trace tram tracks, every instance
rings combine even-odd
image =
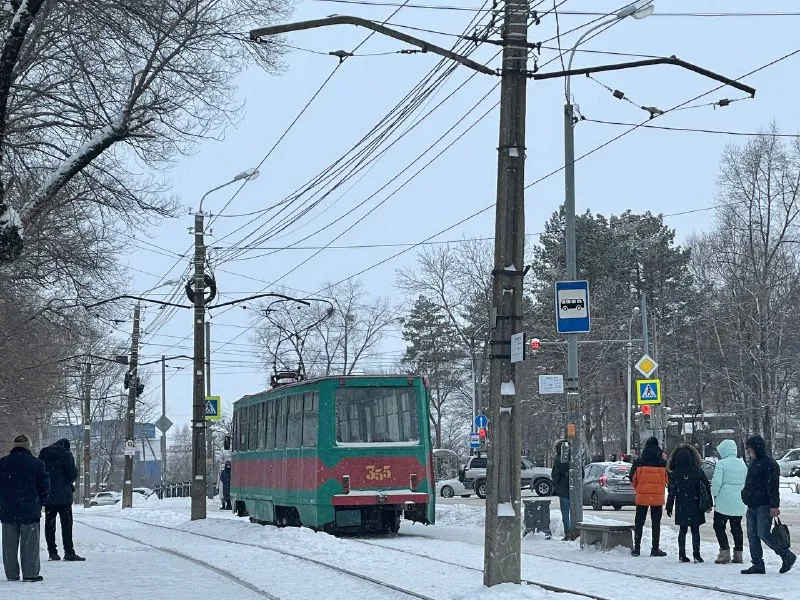
[[[683,587],[723,594],[734,597],[762,600],[782,600],[775,597],[717,587],[709,585],[690,582],[626,571],[594,565],[589,565],[579,561],[570,560],[561,557],[557,558],[524,550],[522,554],[559,563],[566,563],[619,576],[624,575],[666,584],[677,585]],[[352,541],[359,543],[418,557],[423,557],[432,561],[444,564],[457,566],[474,571],[483,571],[477,568],[464,566],[429,554],[423,554],[371,541],[361,539]],[[568,593],[600,600],[604,600],[601,596],[551,585],[546,583],[526,579],[525,582],[557,593]]]
[[[157,529],[173,531],[181,534],[208,539],[223,544],[247,547],[270,553],[279,555],[319,567],[360,581],[381,588],[382,592],[381,598],[392,598],[398,595],[419,600],[438,600],[432,597],[392,584],[358,572],[293,552],[267,547],[257,544],[231,540],[203,533],[187,531],[183,529],[161,524],[154,524],[139,520],[125,517],[114,517],[113,520],[126,521]],[[110,534],[161,552],[175,556],[207,569],[261,596],[267,600],[285,600],[281,597],[265,591],[251,584],[239,577],[210,563],[169,547],[157,545],[126,534],[89,523],[82,519],[77,522],[90,528]]]

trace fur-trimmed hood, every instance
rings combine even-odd
[[[685,443],[680,443],[673,451],[669,458],[667,466],[669,471],[673,471],[677,469],[686,469],[695,466],[700,467],[702,463],[702,458],[698,450],[692,445]]]

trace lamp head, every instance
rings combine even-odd
[[[636,19],[643,19],[653,14],[654,10],[654,5],[653,0],[639,0],[628,5],[613,14],[620,20],[630,16]]]
[[[238,181],[244,179],[251,181],[257,178],[259,174],[259,170],[252,168],[254,169],[249,169],[242,172],[238,174],[234,177],[233,181]]]

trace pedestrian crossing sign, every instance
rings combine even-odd
[[[651,379],[647,380],[637,380],[637,405],[656,404],[662,403],[661,392],[660,379]]]
[[[221,400],[219,396],[206,396],[205,401],[205,420],[218,420],[222,417],[221,408]]]

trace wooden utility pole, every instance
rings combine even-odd
[[[161,459],[161,481],[163,485],[167,480],[167,449],[166,428],[161,433],[160,447]],[[161,389],[162,417],[165,417],[166,413],[166,359],[165,355],[162,355],[161,360],[162,373],[161,374]]]
[[[204,366],[205,275],[204,214],[200,211],[195,214],[194,294],[193,328],[194,332],[193,375],[192,457],[191,520],[206,519],[206,476],[207,478],[205,440],[206,422],[205,417]]]
[[[134,307],[133,318],[133,328],[128,376],[128,401],[126,415],[126,424],[123,489],[122,508],[132,508],[133,471],[133,464],[135,453],[134,439],[135,435],[135,408],[139,381],[138,372],[138,351],[140,331],[140,306],[138,302]]]
[[[83,458],[83,502],[84,508],[90,508],[90,472],[91,450],[91,391],[92,387],[91,374],[91,363],[85,363],[85,371],[83,413],[83,443],[84,447]]]
[[[520,371],[510,360],[510,342],[512,334],[522,331],[522,307],[524,248],[524,186],[526,95],[527,73],[527,33],[529,9],[527,0],[506,0],[503,33],[503,51],[499,140],[492,315],[490,343],[490,389],[484,575],[484,585],[489,586],[509,582],[520,583],[521,507],[520,471],[521,433],[519,409]]]

